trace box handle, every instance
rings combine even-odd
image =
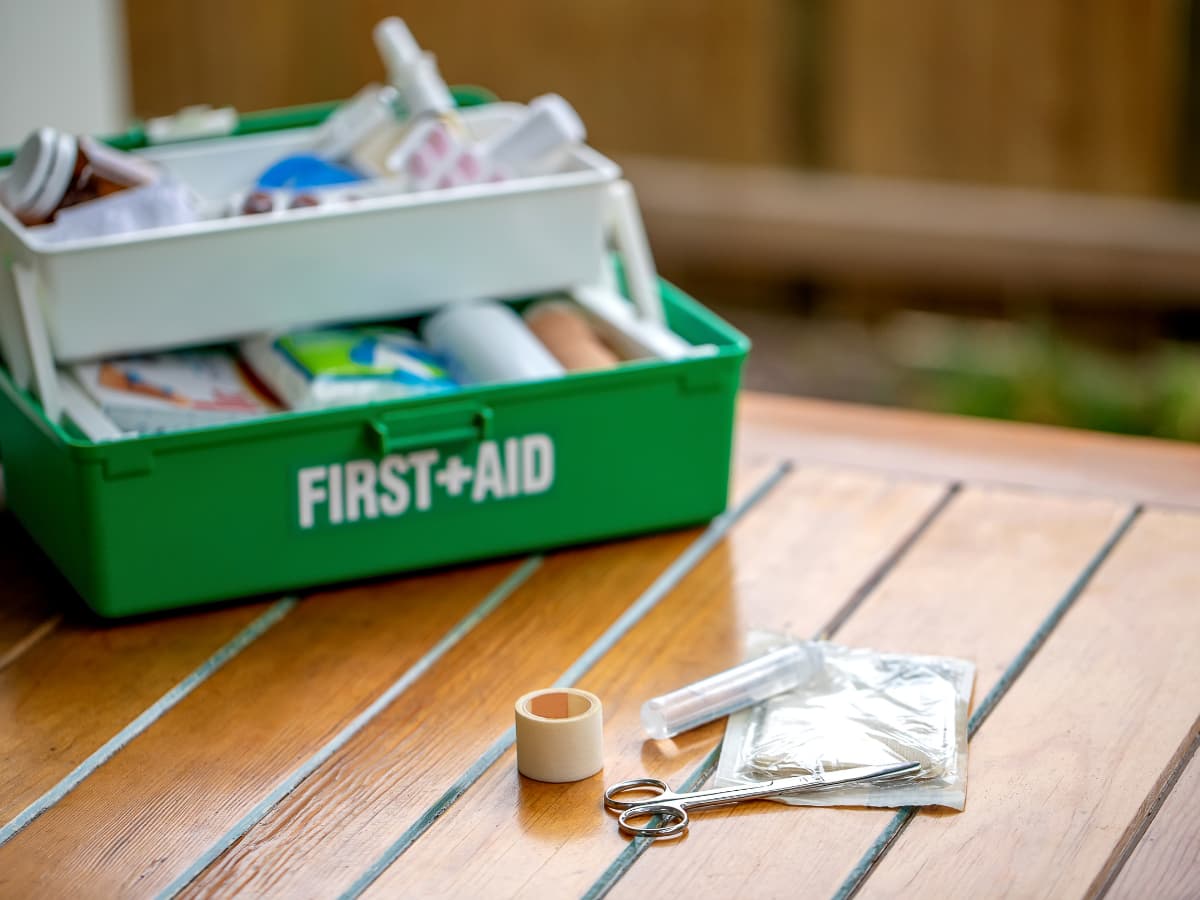
[[[629,295],[640,318],[663,326],[667,324],[661,298],[656,268],[647,238],[639,207],[632,185],[627,180],[621,179],[610,184],[608,192],[608,225],[615,248],[623,260]]]
[[[42,312],[40,297],[40,281],[35,270],[26,264],[14,261],[9,266],[15,288],[16,316],[24,342],[25,359],[20,359],[20,351],[13,348],[10,341],[5,348],[19,386],[30,389],[37,397],[47,418],[54,423],[59,421],[63,411],[55,364]],[[5,313],[6,327],[11,327],[12,309]]]
[[[382,455],[427,447],[483,441],[492,433],[493,411],[485,406],[458,405],[424,412],[397,412],[378,416],[367,423],[368,438]]]

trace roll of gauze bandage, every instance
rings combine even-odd
[[[422,328],[423,337],[430,347],[447,358],[452,372],[460,382],[481,384],[549,379],[565,375],[563,367],[537,339],[518,315],[505,305],[491,301],[452,304],[426,320]]]

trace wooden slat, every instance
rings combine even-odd
[[[191,896],[237,889],[306,890],[319,878],[330,892],[343,886],[346,874],[368,866],[392,837],[377,827],[380,821],[395,822],[400,830],[415,819],[511,724],[510,701],[534,684],[551,684],[654,580],[700,540],[695,529],[642,541],[550,557],[542,571],[312,777],[189,884],[183,893]],[[730,508],[739,508],[777,483],[783,471],[775,461],[736,470]],[[500,671],[479,661],[503,659]],[[477,669],[479,674],[464,681],[457,673]],[[536,652],[514,651],[528,645]]]
[[[693,531],[551,557],[539,573],[324,767],[197,880],[187,895],[223,895],[240,891],[285,895],[303,893],[333,896],[340,892],[512,725],[512,702],[524,692],[552,684],[695,538]]]
[[[1057,299],[1125,306],[1169,299],[1176,304],[1194,304],[1200,281],[1200,211],[1185,203],[1086,194],[805,172],[780,166],[733,165],[624,154],[618,160],[637,191],[656,257],[665,271],[680,267],[792,279],[812,277],[902,279],[916,285],[983,286],[1054,291]]]
[[[1090,3],[1084,16],[1068,0],[911,0],[902,4],[844,0],[831,6],[826,137],[832,166],[843,170],[1108,191],[1162,193],[1170,184],[1172,144],[1178,127],[1180,5],[1172,0],[1106,0]]]
[[[403,831],[511,724],[510,702],[533,685],[551,684],[658,577],[700,539],[695,529],[642,541],[550,557],[541,572],[298,789],[189,884],[182,894],[192,896],[241,890],[310,891],[318,879],[329,892],[344,886],[345,877],[367,866],[382,850],[393,833],[378,827],[383,820]],[[735,471],[730,508],[740,507],[777,484],[783,472],[778,463],[767,461]],[[502,659],[501,667],[480,663]],[[463,679],[462,671],[478,673]]]
[[[316,750],[349,719],[390,684],[518,566],[513,561],[387,583],[370,584],[308,598],[282,620],[0,850],[0,892],[71,894],[147,893],[165,884],[283,777]],[[193,624],[186,618],[159,625],[126,627],[82,635],[77,657],[63,660],[81,673],[72,690],[55,696],[76,702],[135,690],[140,671],[133,665],[120,669],[124,680],[87,689],[88,649],[110,658],[125,657],[121,643],[136,638],[154,643],[153,652],[139,654],[143,667],[170,660],[154,629],[169,627],[185,634]],[[45,697],[21,730],[33,733],[46,715],[55,715],[52,697]]]
[[[973,701],[979,702],[1114,528],[1124,510],[1106,501],[1079,501],[1034,494],[968,488],[836,636],[838,643],[895,651],[952,655],[973,660],[978,668]],[[802,884],[804,896],[829,897],[894,815],[894,810],[800,810],[755,803],[703,816],[678,852],[653,846],[616,887],[614,897],[643,895],[655,885],[674,883],[687,895],[723,896],[745,882],[764,895],[782,896]],[[788,851],[803,846],[803,854]]]
[[[70,588],[52,568],[21,528],[12,514],[0,508],[0,670],[5,667],[47,633],[59,620],[63,604],[71,595]]]
[[[1149,896],[1164,900],[1193,900],[1200,885],[1200,808],[1200,756],[1193,756],[1139,843],[1104,896],[1106,900],[1136,900]]]
[[[1137,522],[972,742],[970,765],[970,795],[967,810],[959,815],[918,815],[865,883],[864,898],[907,895],[980,896],[1000,890],[1021,898],[1079,896],[1104,879],[1141,820],[1159,782],[1191,745],[1199,704],[1195,687],[1200,681],[1200,657],[1191,638],[1200,633],[1200,565],[1200,515],[1151,510]],[[1139,883],[1142,896],[1156,895]]]
[[[507,99],[523,101],[553,90],[575,103],[596,145],[724,159],[789,161],[798,115],[794,98],[796,83],[790,70],[793,4],[776,0],[753,0],[734,5],[717,0],[660,0],[651,6],[636,0],[610,0],[602,5],[563,3],[552,0],[508,0],[503,4],[473,4],[470,9],[437,3],[396,3],[391,0],[343,0],[334,16],[321,6],[278,0],[260,0],[251,6],[237,0],[207,0],[203,3],[126,0],[133,107],[139,115],[166,114],[193,103],[233,104],[245,111],[348,96],[369,81],[380,82],[385,72],[370,38],[373,25],[385,15],[403,15],[420,44],[437,54],[440,69],[451,82],[484,84]]]
[[[762,457],[787,458],[803,463],[860,466],[891,472],[1087,493],[1135,501],[1200,507],[1200,445],[1095,433],[1085,431],[835,403],[765,394],[742,393],[740,400],[738,454],[747,463]]]
[[[599,799],[605,783],[647,772],[679,781],[712,746],[720,735],[720,724],[709,725],[672,743],[644,743],[638,716],[641,701],[738,661],[747,628],[765,625],[807,635],[828,621],[939,500],[942,488],[930,483],[892,482],[872,476],[800,469],[737,528],[727,544],[708,558],[602,661],[579,686],[597,693],[605,703],[605,771],[592,778],[570,785],[541,784],[517,777],[513,752],[506,754],[428,833],[382,875],[367,896],[447,894],[466,896],[578,896],[626,844],[602,809]]]
[[[0,728],[0,826],[51,787],[210,656],[264,610],[265,604],[110,626],[74,617],[48,634],[0,672],[0,709],[10,711],[3,716],[7,726]]]

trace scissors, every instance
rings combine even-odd
[[[620,830],[630,835],[654,839],[676,836],[687,830],[689,822],[688,810],[730,805],[746,800],[767,798],[789,793],[820,789],[829,786],[869,781],[917,773],[921,767],[916,761],[879,766],[861,766],[833,772],[783,778],[742,786],[717,788],[688,793],[674,793],[664,781],[652,778],[635,779],[614,784],[605,791],[604,800],[607,809],[619,812],[618,822]],[[618,796],[635,791],[652,791],[649,796],[643,795],[633,800],[619,800]],[[633,820],[660,817],[662,824],[636,825]]]

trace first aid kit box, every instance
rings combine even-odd
[[[650,280],[662,324],[697,353],[627,361],[613,368],[530,382],[467,386],[451,392],[308,411],[285,411],[255,419],[167,433],[92,440],[63,411],[53,366],[115,354],[193,346],[311,322],[380,319],[404,320],[476,297],[500,298],[518,310],[533,296],[604,279],[628,296],[646,291],[647,275],[615,263],[606,242],[610,190],[621,176],[615,164],[582,146],[561,173],[505,183],[366,201],[362,208],[246,222],[245,217],[43,248],[6,213],[0,213],[0,328],[6,365],[0,369],[0,453],[9,507],[95,612],[118,617],[533,551],[700,523],[723,511],[727,499],[736,392],[749,344],[743,336],[677,288]],[[330,106],[243,117],[234,135],[138,151],[137,133],[113,142],[151,157],[214,195],[228,190],[234,177],[293,147],[330,112]],[[510,105],[496,103],[464,109],[464,119],[482,134],[513,114]]]

